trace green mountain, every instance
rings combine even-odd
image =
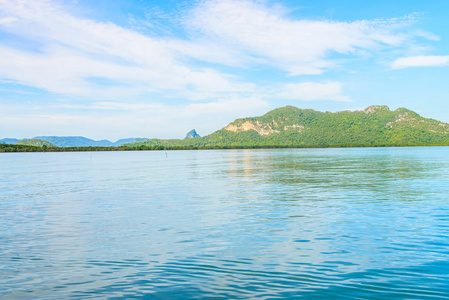
[[[285,147],[292,146],[364,146],[387,145],[418,145],[449,144],[449,124],[422,117],[416,113],[405,108],[399,108],[393,111],[386,106],[375,105],[360,111],[321,112],[310,109],[300,109],[292,106],[288,106],[275,109],[262,116],[238,119],[221,129],[205,137],[181,140],[164,140],[156,139],[139,143],[130,144],[131,146],[168,147],[262,147],[281,146]]]
[[[57,147],[57,146],[47,141],[42,140],[38,139],[23,139],[15,143],[18,145],[24,145],[31,146],[44,147],[42,146],[49,147]]]

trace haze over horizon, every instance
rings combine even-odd
[[[428,118],[449,122],[449,90],[446,85],[449,74],[449,21],[446,16],[449,6],[449,1],[379,1],[364,3],[353,0],[340,1],[240,0],[162,1],[122,0],[0,0],[0,127],[0,137],[29,138],[36,136],[84,136],[95,140],[106,139],[113,141],[126,137],[181,138],[194,127],[201,136],[209,134],[237,118],[262,115],[272,109],[287,105],[324,111],[355,110],[374,105],[387,105],[393,110],[399,107],[406,107]]]

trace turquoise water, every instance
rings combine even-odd
[[[305,149],[268,150],[41,153],[0,154],[0,299],[124,298],[171,299],[273,299],[288,298],[325,299],[449,299],[449,147]]]

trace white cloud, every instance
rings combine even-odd
[[[344,95],[342,91],[342,87],[341,83],[337,82],[327,82],[323,83],[311,82],[300,82],[302,83],[288,84],[284,85],[281,90],[283,90],[276,95],[281,98],[297,100],[308,101],[326,100],[339,101],[347,102],[352,100],[348,96]]]
[[[96,102],[92,104],[88,105],[84,104],[63,104],[55,105],[55,108],[72,109],[94,110],[98,110],[102,111],[106,110],[115,111],[140,111],[140,112],[144,111],[153,112],[159,109],[163,109],[167,106],[160,104],[133,103],[114,102],[108,101],[102,102]]]
[[[102,23],[91,20],[78,18],[70,15],[50,1],[41,0],[29,1],[11,1],[5,0],[0,2],[0,11],[8,17],[2,19],[16,22],[3,22],[1,29],[34,41],[34,48],[24,51],[4,45],[0,47],[0,76],[28,85],[40,88],[53,93],[87,96],[104,99],[124,97],[155,92],[164,92],[168,97],[183,96],[183,92],[194,93],[193,99],[201,99],[202,95],[215,97],[223,93],[245,92],[249,85],[236,82],[230,76],[205,67],[192,67],[184,62],[185,55],[189,55],[199,49],[199,53],[207,52],[201,44],[193,47],[191,43],[176,43],[166,39],[146,36],[110,23]],[[111,84],[98,84],[94,77]]]
[[[448,65],[449,63],[449,55],[447,56],[427,56],[421,55],[423,56],[404,57],[396,59],[390,66],[394,69],[401,69],[411,67],[422,67],[437,66],[441,66]]]
[[[245,112],[250,112],[254,109],[260,110],[261,108],[266,109],[269,107],[268,103],[256,97],[244,98],[236,97],[232,97],[229,99],[220,99],[216,102],[202,103],[195,103],[191,104],[186,107],[185,113],[189,115],[200,115],[210,113],[223,113],[236,112],[240,113]]]
[[[13,17],[7,17],[3,18],[0,18],[0,25],[5,24],[11,23],[17,21],[17,19]]]
[[[287,71],[290,75],[311,74],[320,74],[337,64],[327,57],[331,53],[352,54],[385,45],[400,45],[405,37],[395,32],[395,28],[401,24],[401,20],[338,22],[325,21],[293,20],[285,15],[287,9],[269,7],[256,2],[241,0],[213,0],[200,2],[185,19],[191,38],[187,39],[149,36],[109,23],[103,23],[75,17],[50,0],[2,0],[0,4],[0,10],[3,16],[0,20],[0,28],[11,33],[33,41],[32,47],[26,51],[3,45],[0,49],[0,76],[54,93],[78,95],[104,99],[112,99],[143,94],[162,93],[167,97],[184,97],[192,100],[216,98],[229,93],[252,93],[256,88],[254,84],[241,82],[242,78],[233,77],[218,71],[214,66],[207,67],[207,63],[238,67],[246,67],[252,63],[271,65]],[[108,85],[100,84],[92,78],[108,81]],[[195,64],[195,59],[202,64]]]
[[[376,49],[385,46],[397,46],[404,42],[406,37],[396,32],[403,22],[412,18],[387,20],[343,22],[300,20],[294,20],[287,17],[284,9],[278,10],[263,5],[257,2],[241,0],[206,0],[196,7],[186,22],[193,30],[201,31],[211,39],[228,46],[231,45],[249,57],[253,57],[258,63],[262,62],[279,67],[287,71],[292,75],[311,74],[320,74],[336,64],[327,57],[333,52],[343,54],[355,54],[359,51]]]
[[[429,32],[422,30],[418,29],[413,32],[414,36],[421,37],[422,37],[429,40],[434,41],[439,41],[442,39],[439,36]]]

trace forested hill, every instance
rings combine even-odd
[[[19,141],[15,144],[20,145],[24,145],[40,147],[55,147],[57,146],[47,141],[38,139],[24,139]]]
[[[301,146],[351,146],[358,145],[362,146],[379,145],[418,145],[449,144],[449,124],[422,117],[416,113],[405,108],[399,108],[393,111],[386,106],[379,106],[375,105],[360,111],[321,112],[310,109],[301,109],[291,106],[274,109],[262,116],[238,119],[221,129],[207,136],[183,140],[164,140],[156,139],[139,143],[127,144],[131,146],[153,146],[175,147],[179,146],[210,147],[228,147]]]

